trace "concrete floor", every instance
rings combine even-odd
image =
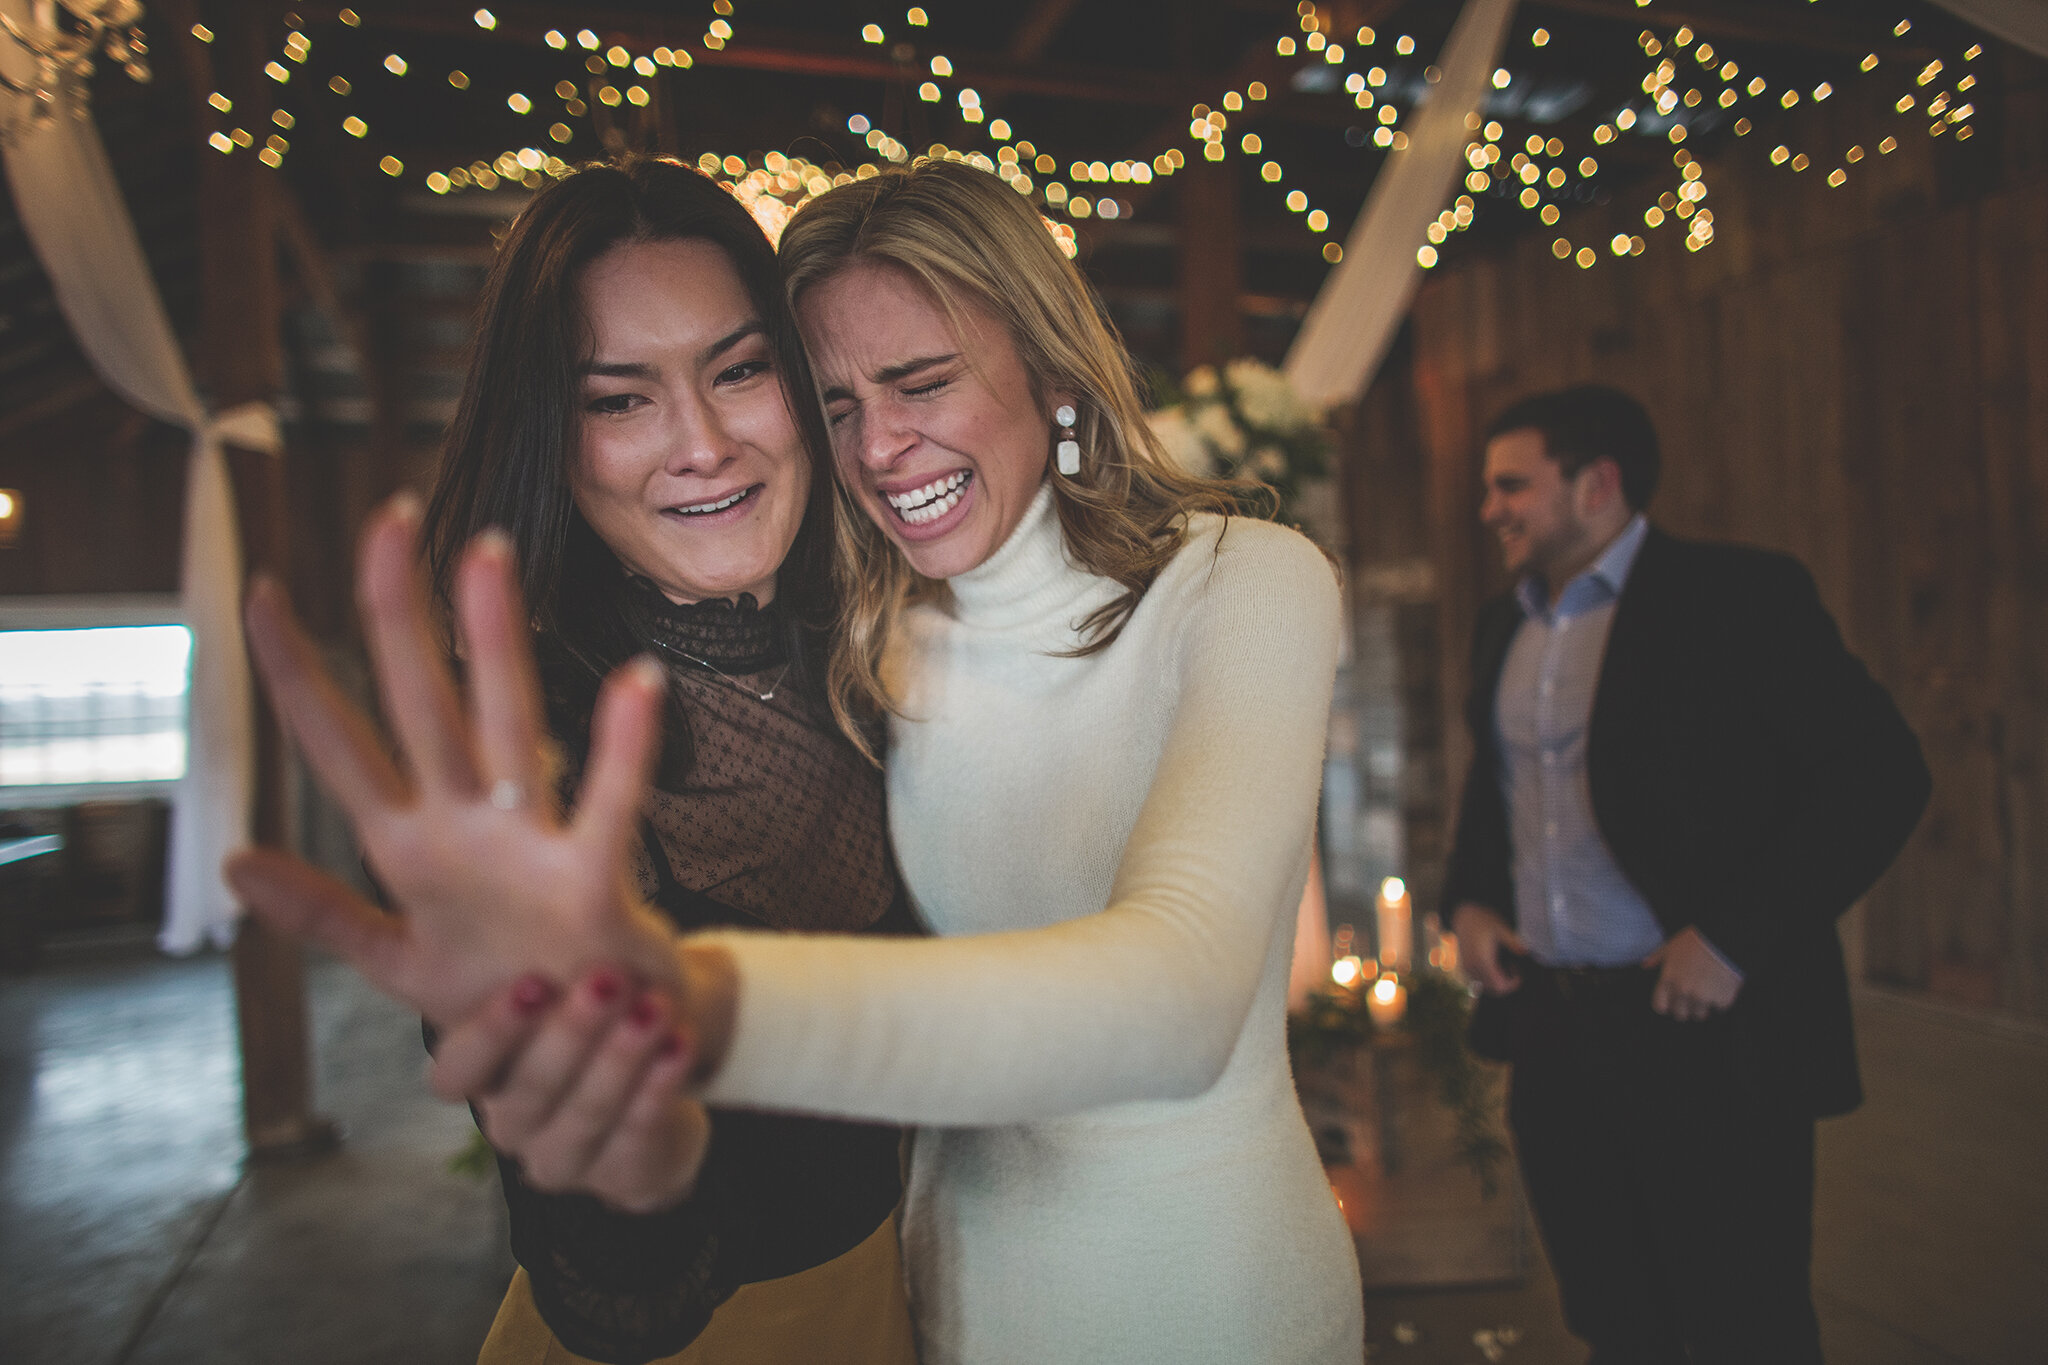
[[[473,1360],[511,1269],[496,1183],[451,1173],[446,1165],[472,1132],[467,1112],[433,1101],[422,1083],[418,1023],[330,964],[315,965],[311,978],[320,1110],[339,1121],[346,1139],[335,1152],[293,1165],[243,1164],[231,987],[222,957],[47,965],[32,976],[0,980],[0,1323],[0,1359],[12,1365],[135,1365],[189,1361],[237,1365],[452,1365]]]
[[[510,1269],[496,1187],[446,1170],[469,1133],[467,1115],[426,1096],[416,1023],[327,963],[311,971],[321,1106],[347,1133],[339,1150],[293,1165],[246,1166],[241,1162],[231,1001],[225,963],[214,956],[179,962],[135,957],[49,964],[32,976],[0,979],[0,1359],[12,1365],[129,1365],[135,1362],[451,1365],[472,1360]],[[1837,1365],[2020,1365],[2048,1359],[2048,1029],[2002,1026],[1897,997],[1866,995],[1859,1007],[1870,1101],[1861,1112],[1823,1126],[1815,1278],[1830,1357]],[[1487,1360],[1475,1332],[1511,1329],[1496,1358],[1517,1365],[1576,1365],[1584,1354],[1563,1330],[1539,1256],[1537,1273],[1522,1287],[1370,1296],[1369,1357],[1393,1365],[1448,1365]]]

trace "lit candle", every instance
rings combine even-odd
[[[1348,990],[1356,987],[1360,982],[1364,974],[1362,961],[1358,956],[1350,955],[1338,959],[1333,965],[1331,971],[1331,978],[1338,986]]]
[[[1384,880],[1376,905],[1378,936],[1379,960],[1388,967],[1396,970],[1405,969],[1412,964],[1412,901],[1402,879],[1391,877]]]
[[[1394,974],[1389,973],[1380,977],[1373,985],[1367,996],[1368,1011],[1376,1026],[1386,1028],[1399,1024],[1405,1015],[1406,991]]]

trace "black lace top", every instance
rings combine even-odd
[[[633,586],[630,616],[667,663],[689,724],[689,761],[681,773],[665,773],[652,799],[635,868],[643,892],[682,928],[743,925],[830,932],[917,933],[889,854],[880,775],[839,735],[807,659],[793,657],[781,621],[746,597],[676,608],[649,587]],[[515,1162],[501,1157],[514,1256],[527,1271],[541,1315],[569,1351],[604,1362],[642,1362],[680,1351],[700,1333],[715,1308],[743,1284],[787,1275],[821,1264],[861,1243],[889,1215],[899,1196],[898,1131],[892,1127],[719,1110],[695,1196],[656,1215],[618,1214],[589,1196],[544,1194],[523,1184]],[[556,731],[574,754],[589,714],[551,694]]]

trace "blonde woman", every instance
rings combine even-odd
[[[709,1103],[917,1123],[901,1227],[921,1359],[933,1365],[1066,1361],[1356,1362],[1363,1348],[1357,1264],[1290,1087],[1283,1010],[1295,908],[1306,874],[1338,630],[1336,582],[1323,556],[1292,531],[1230,514],[1232,491],[1173,471],[1146,428],[1127,361],[1080,277],[1021,198],[982,172],[941,161],[834,190],[796,216],[781,252],[832,430],[842,512],[838,561],[849,597],[830,668],[835,704],[849,721],[884,714],[891,829],[906,885],[937,940],[891,941],[715,932],[681,939],[670,984],[693,1028]],[[648,1188],[665,1188],[646,1097],[578,1092],[585,1057],[619,1055],[620,1037],[560,1010],[527,1016],[471,994],[441,1052],[439,1085],[523,1106],[533,1149],[589,1151],[588,1182],[620,1190],[620,1144],[592,1139],[629,1122],[644,1127]],[[629,933],[627,905],[570,926],[592,939],[586,962]],[[505,979],[536,964],[510,931],[496,936]],[[278,913],[323,932],[345,909],[301,903]],[[435,923],[460,912],[425,900],[406,912]]]

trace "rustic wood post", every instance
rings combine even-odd
[[[278,185],[251,150],[239,148],[230,154],[202,153],[200,177],[202,303],[194,374],[211,411],[220,412],[250,401],[275,402],[285,386],[278,259]],[[300,947],[253,917],[245,917],[232,952],[243,1077],[245,1133],[253,1157],[277,1156],[325,1146],[334,1139],[333,1125],[313,1114],[304,968]],[[266,53],[263,37],[268,12],[242,0],[211,9],[222,61],[217,71],[201,47],[187,41],[195,111],[210,91],[219,90],[235,103],[229,120],[262,136],[270,104],[259,84]],[[230,447],[226,454],[247,574],[266,571],[283,577],[288,567],[289,531],[282,455]],[[259,690],[255,698],[255,786],[251,837],[259,844],[282,847],[289,843],[287,750],[277,721]],[[197,19],[189,0],[167,5],[180,29]]]
[[[1176,176],[1180,214],[1180,257],[1179,290],[1182,373],[1204,364],[1215,364],[1243,353],[1245,343],[1241,303],[1242,281],[1242,248],[1235,164],[1210,162],[1197,156]]]

